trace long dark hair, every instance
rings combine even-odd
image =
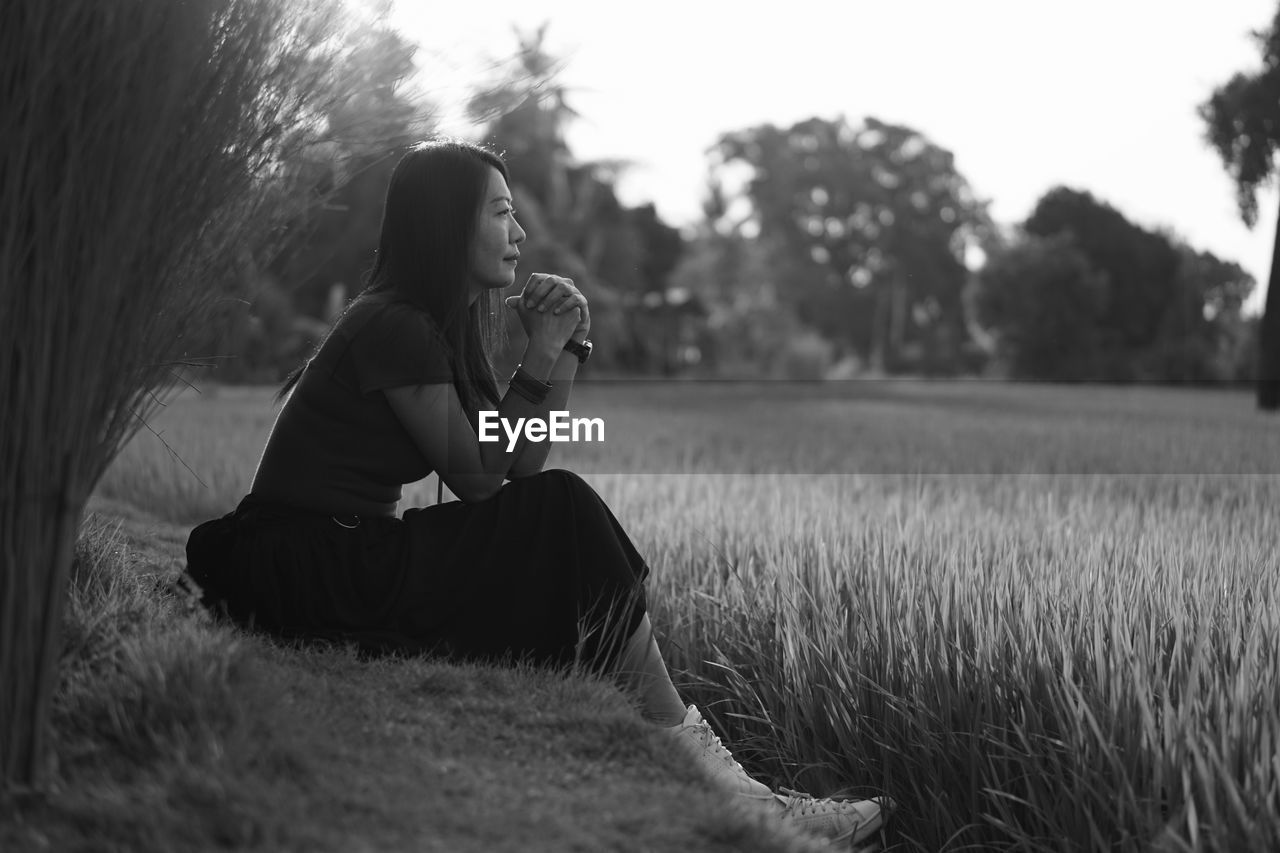
[[[502,291],[488,288],[471,304],[468,285],[476,223],[493,167],[508,179],[507,166],[497,154],[482,146],[456,139],[436,139],[416,145],[396,165],[388,186],[376,258],[361,295],[385,293],[419,308],[432,318],[450,354],[455,384],[468,416],[473,418],[486,399],[496,406],[499,399],[492,358],[505,343],[505,323],[501,322]],[[293,372],[276,398],[284,398],[300,377],[305,364]]]

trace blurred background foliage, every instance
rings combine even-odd
[[[944,145],[914,129],[868,117],[855,125],[842,116],[725,131],[708,151],[704,219],[682,230],[664,222],[652,205],[628,207],[615,191],[626,162],[582,160],[568,147],[565,130],[578,116],[558,74],[563,62],[546,49],[545,27],[515,34],[516,47],[487,80],[478,80],[467,104],[477,138],[505,154],[519,218],[529,234],[519,276],[538,269],[573,277],[591,299],[596,352],[584,375],[811,378],[893,375],[962,375],[1054,380],[1219,382],[1250,381],[1257,375],[1258,321],[1241,310],[1256,282],[1237,264],[1190,246],[1173,233],[1145,229],[1085,189],[1049,187],[1024,223],[996,224]],[[329,132],[294,168],[298,172],[265,248],[253,253],[216,329],[217,381],[276,382],[309,353],[333,316],[359,290],[372,263],[386,183],[400,153],[437,126],[433,105],[410,98],[402,84],[414,73],[414,46],[374,15],[348,35],[343,92],[322,118]],[[524,346],[519,324],[512,321],[505,369]]]

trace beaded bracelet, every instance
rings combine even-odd
[[[523,370],[521,366],[518,365],[509,382],[509,388],[530,402],[536,405],[543,403],[548,395],[552,387],[550,383],[538,380]]]

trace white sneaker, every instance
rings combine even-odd
[[[691,756],[704,773],[715,784],[732,793],[763,801],[771,800],[776,796],[767,786],[751,777],[722,743],[694,705],[688,705],[685,719],[680,725],[667,730],[680,748]]]
[[[782,810],[781,819],[790,825],[809,833],[824,836],[838,842],[856,845],[866,842],[882,829],[889,812],[893,810],[893,802],[885,798],[866,800],[838,800],[819,798],[781,788],[784,793],[774,795]]]

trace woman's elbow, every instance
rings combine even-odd
[[[496,495],[501,488],[503,480],[499,477],[483,475],[477,476],[445,477],[445,484],[454,495],[462,502],[468,504],[479,503],[489,499]]]
[[[535,475],[541,472],[544,465],[540,462],[536,464],[519,464],[513,465],[508,474],[508,479],[514,480]]]

